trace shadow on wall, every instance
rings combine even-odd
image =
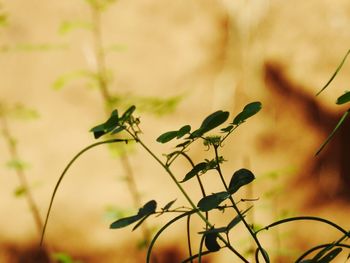
[[[307,183],[312,185],[312,196],[309,204],[315,205],[326,202],[343,201],[350,201],[350,195],[349,189],[350,183],[350,167],[349,163],[350,153],[350,122],[346,121],[330,142],[317,157],[313,156],[307,156],[305,163],[300,171],[304,171],[295,179],[295,184],[299,185]],[[301,113],[303,125],[308,126],[324,139],[318,143],[320,145],[332,131],[339,120],[343,113],[333,113],[329,111],[318,102],[316,96],[306,92],[307,88],[294,82],[286,73],[283,67],[277,63],[269,62],[264,65],[265,82],[267,87],[271,92],[273,100],[283,101],[283,105],[286,110],[292,109]]]

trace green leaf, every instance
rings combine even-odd
[[[229,186],[229,190],[230,194],[234,194],[236,192],[243,186],[252,182],[255,178],[254,174],[249,170],[244,168],[242,168],[234,173],[231,179]]]
[[[162,209],[164,211],[165,211],[169,210],[171,206],[175,203],[177,199],[175,199],[171,201],[166,204]]]
[[[133,113],[136,109],[137,108],[133,105],[127,109],[123,114],[121,118],[120,118],[122,122],[128,121]]]
[[[217,127],[222,124],[227,120],[229,116],[229,112],[220,110],[211,114],[207,117],[205,118],[200,127],[200,128],[195,131],[191,134],[190,138],[195,138],[200,137],[207,132]]]
[[[225,122],[228,118],[229,116],[229,112],[220,110],[218,111],[217,111],[208,116],[202,123],[200,128],[205,130],[206,131],[212,130],[213,129]]]
[[[94,83],[97,81],[97,77],[96,73],[86,70],[76,70],[63,74],[56,79],[52,85],[53,89],[58,90],[62,89],[63,88],[72,82],[78,80],[85,80],[89,82],[90,83]]]
[[[119,219],[111,224],[110,227],[112,229],[117,229],[125,227],[136,222],[142,218],[143,216],[139,215],[136,215]]]
[[[110,227],[112,229],[116,229],[125,227],[138,221],[141,220],[141,222],[135,226],[133,230],[137,228],[147,217],[155,212],[157,204],[156,201],[152,200],[148,202],[141,208],[140,208],[137,215],[132,216],[119,219],[111,224]]]
[[[202,162],[198,164],[193,167],[192,170],[187,173],[185,177],[182,181],[179,181],[182,183],[188,180],[197,175],[198,175],[198,173],[206,169],[207,165],[207,163],[206,162]]]
[[[157,205],[157,204],[155,200],[152,200],[148,202],[139,210],[139,214],[143,216],[153,214],[155,212]]]
[[[204,212],[209,211],[215,208],[222,202],[227,199],[230,195],[228,192],[218,192],[220,193],[215,193],[211,195],[204,197],[198,202],[197,206],[200,210]]]
[[[176,144],[176,148],[182,148],[187,146],[191,141],[189,140],[187,141],[186,141],[177,145]]]
[[[205,235],[211,233],[222,233],[227,232],[227,228],[225,227],[222,227],[218,228],[213,228],[200,232],[199,233],[199,234],[203,234]]]
[[[16,188],[14,193],[16,197],[19,197],[24,195],[28,192],[27,191],[26,187],[21,186]]]
[[[253,102],[248,104],[244,107],[244,108],[242,112],[237,115],[234,119],[232,124],[234,125],[238,125],[242,123],[247,119],[251,117],[260,111],[262,107],[261,102]]]
[[[217,241],[218,235],[218,233],[209,233],[205,235],[205,245],[208,250],[212,252],[214,252],[219,251],[221,247],[220,246]]]
[[[177,139],[179,139],[185,135],[186,134],[190,132],[191,128],[191,126],[190,125],[186,125],[184,126],[178,130],[177,137]]]
[[[230,125],[226,127],[221,129],[222,132],[227,132],[227,133],[231,131],[232,130],[234,126],[232,125]]]
[[[157,138],[156,141],[162,143],[166,143],[177,137],[178,131],[171,131],[164,133]]]
[[[322,258],[318,261],[316,262],[321,263],[328,263],[330,262],[341,253],[343,249],[340,247],[334,249],[328,253]]]
[[[93,29],[93,25],[91,23],[84,21],[63,21],[60,26],[59,29],[59,33],[61,34],[65,34],[76,29],[86,29],[91,30]]]
[[[7,167],[11,169],[17,170],[18,171],[22,171],[29,167],[29,164],[21,160],[17,159],[13,159],[13,160],[8,161],[6,164]]]
[[[336,104],[340,105],[346,103],[350,101],[350,91],[347,91],[337,99]]]
[[[111,114],[110,118],[104,123],[96,126],[91,129],[90,131],[94,133],[95,140],[102,136],[108,133],[114,129],[119,125],[119,121],[118,112],[117,110],[114,110]]]

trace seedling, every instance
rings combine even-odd
[[[158,208],[157,200],[150,200],[140,207],[136,214],[118,219],[110,224],[110,229],[119,229],[134,224],[133,230],[136,229],[152,216],[158,216],[168,213],[178,214],[161,228],[155,235],[149,245],[145,262],[151,262],[151,257],[154,246],[159,237],[168,227],[182,219],[187,217],[187,225],[186,232],[188,248],[188,258],[182,262],[192,262],[197,258],[199,263],[204,256],[226,249],[230,250],[233,254],[232,260],[237,261],[237,257],[241,262],[251,262],[230,240],[230,235],[238,224],[243,224],[249,237],[254,241],[255,262],[271,262],[268,251],[264,247],[257,235],[264,230],[268,230],[274,227],[296,221],[312,221],[324,223],[340,232],[341,236],[338,240],[330,244],[322,244],[307,251],[294,262],[330,262],[342,252],[343,248],[350,248],[345,242],[350,237],[350,232],[345,230],[336,224],[323,218],[309,216],[289,217],[275,222],[257,230],[247,221],[246,217],[253,204],[245,210],[239,207],[240,200],[236,200],[236,193],[254,181],[255,177],[254,173],[248,169],[242,168],[234,171],[228,183],[221,169],[224,157],[219,154],[223,144],[233,133],[236,129],[261,110],[262,106],[260,102],[253,102],[246,105],[243,110],[239,113],[226,124],[229,118],[229,112],[219,110],[206,117],[198,128],[194,129],[188,124],[174,130],[166,132],[157,137],[157,141],[162,144],[178,140],[175,150],[165,155],[165,160],[163,160],[145,144],[141,137],[140,118],[135,116],[136,106],[131,106],[123,114],[119,114],[118,110],[114,110],[107,120],[91,129],[96,140],[104,136],[118,135],[118,138],[97,142],[85,148],[75,156],[63,171],[55,187],[50,203],[42,234],[42,244],[54,198],[59,186],[67,171],[77,158],[86,151],[98,145],[116,143],[126,143],[134,141],[149,154],[164,170],[188,203],[178,208],[173,208],[176,200],[168,201],[165,206]],[[213,155],[212,159],[206,159],[202,162],[195,164],[189,154],[191,144],[202,142],[207,150],[211,150]],[[222,191],[209,194],[201,179],[210,170],[216,171],[217,178],[222,184]],[[192,216],[197,216],[203,223],[203,231],[199,232],[201,240],[196,251],[193,250],[193,242],[190,237]],[[209,215],[217,210],[224,213],[228,210],[233,210],[235,214],[227,224],[218,227],[209,219]],[[185,175],[178,177],[173,172],[174,161],[183,156],[193,167]],[[191,180],[197,180],[202,196],[199,200],[195,201],[189,192],[185,190],[184,185]],[[219,130],[218,135],[210,135],[215,130]],[[246,199],[245,202],[253,202],[257,199]],[[315,251],[319,251],[314,257],[309,256]]]

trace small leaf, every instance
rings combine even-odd
[[[215,193],[211,195],[204,197],[199,201],[197,205],[200,210],[204,212],[210,211],[211,210],[215,208],[222,202],[227,199],[230,195],[228,192],[218,192],[220,193]]]
[[[340,105],[346,103],[350,101],[350,91],[347,91],[337,99],[336,104]]]
[[[119,219],[111,224],[110,227],[110,228],[115,229],[122,228],[134,223],[141,219],[142,223],[147,217],[155,212],[157,204],[156,201],[152,200],[148,202],[143,206],[143,207],[139,209],[138,214],[133,216],[128,217]],[[140,223],[133,228],[135,229]]]
[[[125,227],[136,222],[142,218],[143,217],[139,215],[135,215],[133,216],[122,218],[112,223],[110,226],[111,229],[117,229]]]
[[[127,109],[123,114],[121,118],[121,121],[124,122],[130,119],[130,117],[136,109],[137,108],[133,105]]]
[[[187,173],[185,177],[181,182],[182,183],[188,180],[197,175],[198,175],[198,173],[206,169],[207,165],[207,163],[206,162],[202,162],[198,164],[193,167],[192,170]]]
[[[220,111],[217,111],[208,116],[202,123],[200,128],[205,130],[208,131],[215,128],[223,123],[227,120],[229,116],[229,113],[230,112],[218,110]]]
[[[177,139],[179,139],[185,135],[186,134],[190,132],[191,128],[191,126],[190,125],[186,125],[184,126],[178,130],[177,137]]]
[[[242,168],[234,173],[231,179],[229,186],[229,190],[230,194],[234,194],[236,192],[243,186],[250,183],[251,182],[255,179],[255,176],[254,175],[250,170]]]
[[[227,120],[229,116],[229,112],[220,110],[211,114],[207,117],[204,120],[201,125],[199,129],[195,130],[190,136],[190,138],[195,138],[200,137],[205,133],[217,127],[223,123]]]
[[[114,110],[108,120],[104,123],[96,126],[91,129],[90,131],[94,133],[95,140],[102,136],[108,133],[114,129],[119,125],[119,121],[118,112],[117,110]]]
[[[21,160],[17,159],[13,159],[13,160],[8,161],[6,164],[7,167],[11,169],[17,170],[18,171],[22,171],[29,167],[29,164]]]
[[[178,131],[171,131],[164,133],[157,138],[156,141],[162,143],[166,143],[177,137]]]
[[[261,110],[262,106],[260,102],[254,102],[247,104],[244,108],[242,112],[237,115],[234,119],[232,124],[234,125],[238,125],[242,123],[247,119],[251,117],[257,113]]]
[[[343,249],[340,247],[334,249],[328,253],[322,258],[318,261],[316,262],[321,263],[328,263],[330,262],[341,253]]]
[[[16,197],[19,197],[24,195],[28,192],[27,191],[26,187],[21,186],[16,188],[14,193]]]
[[[148,202],[140,209],[138,214],[143,216],[148,215],[149,215],[155,212],[157,205],[157,204],[155,200],[152,200]]]
[[[176,144],[176,148],[182,148],[188,145],[191,141],[189,140],[187,141],[186,141],[177,145]]]
[[[230,125],[226,127],[221,129],[222,132],[230,132],[233,128],[235,126],[232,125]]]
[[[168,211],[172,205],[176,202],[177,199],[175,199],[171,201],[165,205],[162,209],[164,211]]]
[[[219,251],[221,247],[220,246],[217,241],[218,234],[216,233],[209,233],[205,235],[205,245],[208,250],[212,252],[214,252]]]
[[[108,131],[108,132],[114,129],[118,124],[119,119],[118,114],[118,110],[113,110],[110,117],[104,124],[104,129]]]
[[[116,134],[122,131],[127,127],[124,126],[120,126],[118,127],[111,132],[111,135]]]
[[[225,227],[222,227],[218,228],[212,228],[201,232],[197,232],[200,234],[204,234],[205,235],[211,233],[222,233],[227,232],[227,228]]]

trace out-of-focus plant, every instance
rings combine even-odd
[[[112,91],[113,81],[113,72],[106,63],[108,53],[114,51],[120,51],[121,45],[116,44],[112,44],[105,46],[102,32],[103,26],[101,19],[105,11],[109,9],[117,1],[113,0],[84,0],[91,12],[91,16],[89,20],[74,20],[62,22],[59,31],[62,34],[66,34],[78,29],[82,30],[86,30],[91,33],[93,50],[89,55],[93,57],[86,59],[94,62],[93,69],[79,69],[64,74],[57,78],[53,84],[53,88],[58,90],[68,85],[74,80],[83,80],[86,87],[92,87],[98,90],[103,100],[105,109],[107,116],[113,107],[119,107],[124,108],[132,104],[138,105],[138,108],[144,111],[153,113],[158,115],[162,115],[173,111],[180,100],[182,96],[174,96],[169,98],[149,97],[140,96],[129,93],[126,93],[119,89],[116,93]],[[110,149],[114,156],[118,156],[121,160],[121,164],[125,173],[125,179],[135,207],[141,206],[141,196],[136,184],[136,180],[132,166],[127,155],[128,150],[125,146],[117,147],[111,145]],[[145,223],[143,227],[143,239],[140,243],[141,246],[149,242],[150,231]]]
[[[11,131],[9,125],[9,119],[14,120],[12,119],[29,120],[39,117],[36,111],[25,107],[19,104],[13,107],[7,107],[4,103],[0,102],[0,122],[3,139],[5,140],[6,144],[10,157],[10,159],[7,163],[8,168],[12,169],[18,177],[19,181],[19,186],[15,189],[14,194],[17,197],[24,197],[29,207],[35,223],[38,233],[40,234],[42,230],[43,224],[41,216],[36,202],[34,199],[28,177],[26,174],[26,169],[28,168],[28,164],[21,158],[18,147],[18,142],[17,140]]]
[[[242,168],[235,171],[228,181],[222,170],[223,162],[228,161],[219,153],[230,135],[249,118],[253,116],[261,110],[261,102],[253,102],[246,105],[241,112],[234,117],[228,124],[224,125],[229,117],[229,112],[220,110],[213,113],[205,118],[199,128],[194,129],[188,124],[174,130],[163,133],[156,140],[162,144],[177,140],[175,150],[165,155],[165,160],[161,159],[157,154],[148,147],[141,137],[140,118],[135,115],[136,106],[129,107],[124,113],[120,114],[118,110],[114,110],[105,122],[92,128],[95,139],[108,135],[121,135],[119,137],[97,142],[88,146],[80,151],[68,164],[59,178],[51,198],[42,234],[41,245],[43,242],[44,236],[54,199],[60,184],[68,170],[78,157],[90,149],[103,144],[136,142],[142,148],[160,165],[186,200],[187,204],[173,208],[177,199],[169,200],[159,209],[156,200],[150,200],[140,207],[136,214],[118,219],[109,225],[111,229],[119,229],[134,224],[133,231],[141,225],[151,216],[159,216],[165,214],[178,214],[168,222],[156,233],[148,247],[146,262],[150,262],[153,248],[160,235],[172,225],[182,219],[187,219],[187,226],[184,232],[188,246],[188,258],[182,262],[194,262],[197,258],[200,263],[204,256],[226,249],[232,252],[234,261],[247,262],[253,262],[253,260],[240,252],[235,243],[231,242],[230,237],[234,235],[236,226],[242,222],[248,235],[254,243],[254,261],[259,262],[270,262],[269,252],[263,245],[258,235],[263,231],[291,222],[302,221],[309,221],[323,223],[335,229],[341,233],[340,238],[332,243],[322,244],[308,250],[299,257],[295,262],[312,263],[310,262],[325,263],[330,262],[340,254],[344,248],[350,248],[345,242],[350,236],[350,232],[330,221],[319,217],[307,216],[287,217],[276,221],[264,227],[258,227],[248,222],[247,216],[257,199],[243,199],[237,200],[237,192],[254,181],[255,177],[252,171]],[[189,152],[192,145],[197,142],[203,142],[206,151],[212,151],[213,156],[198,163],[194,162]],[[204,185],[201,178],[208,175],[208,171],[214,172],[216,178],[222,185],[223,190],[208,194],[211,190],[209,185]],[[191,169],[184,175],[180,177],[175,175],[173,171],[174,163],[179,157],[183,158],[191,165]],[[197,233],[201,238],[195,249],[194,242],[191,238],[192,227],[191,220],[192,216],[197,216],[203,223],[202,230]],[[192,192],[186,190],[185,185],[190,180],[196,180],[202,196],[196,203],[193,198]],[[226,224],[219,226],[213,224],[211,214],[230,213],[230,219]],[[208,133],[220,127],[220,133],[215,135]],[[250,206],[244,208],[240,207],[243,202],[249,202]]]

